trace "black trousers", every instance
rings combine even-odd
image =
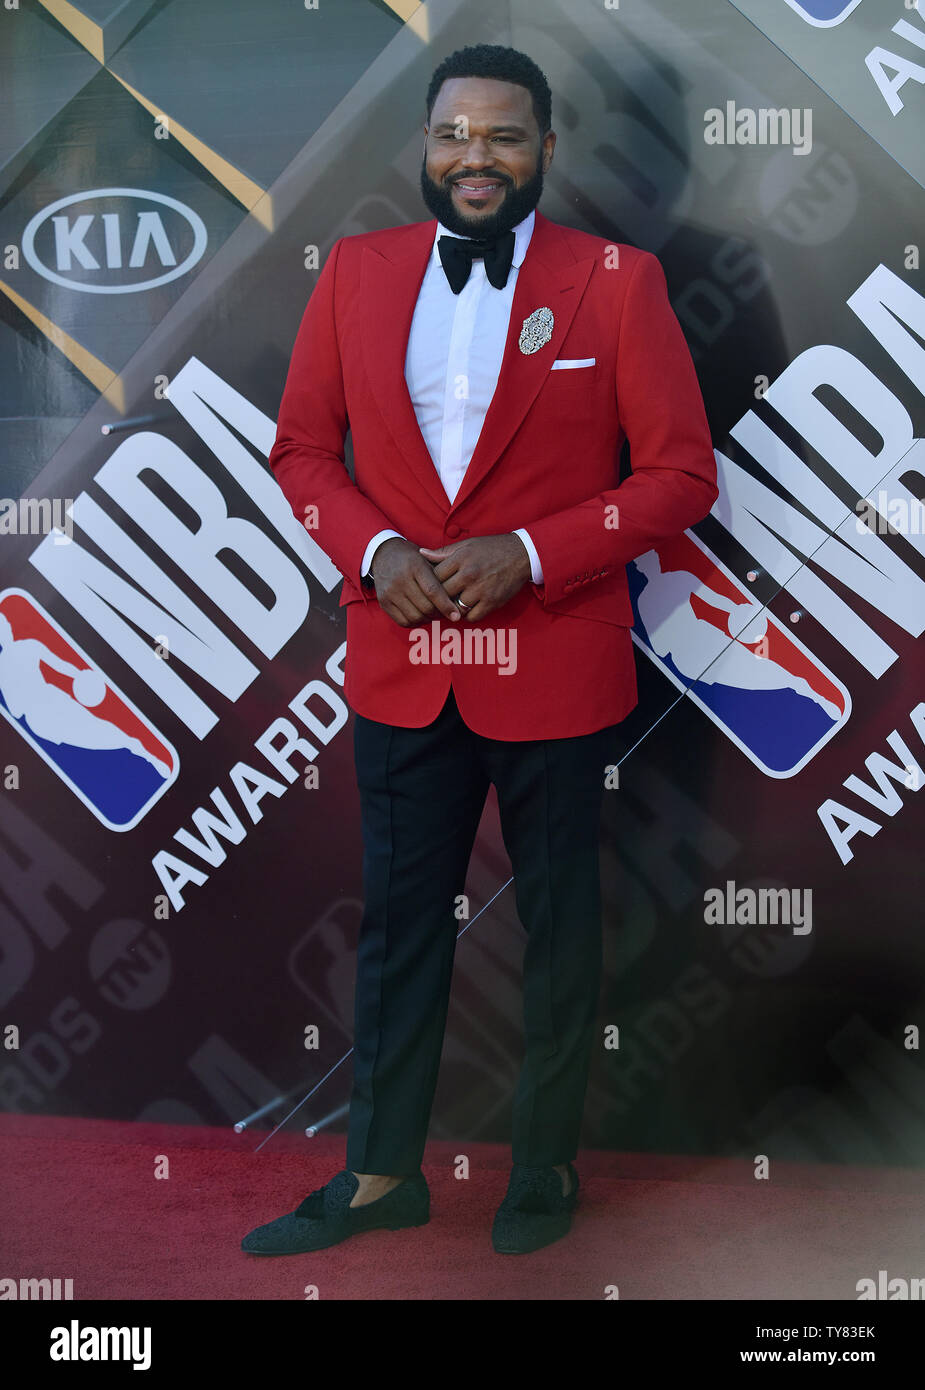
[[[562,1164],[576,1156],[596,1023],[602,963],[599,833],[605,768],[613,760],[615,725],[580,737],[519,742],[496,741],[477,735],[463,723],[451,690],[439,717],[427,727],[407,730],[355,716],[354,746],[362,815],[364,904],[357,958],[353,1079],[345,1165],[356,1172],[407,1175],[420,1169],[442,1051],[459,919],[454,915],[490,783],[496,786],[503,839],[512,864],[517,910],[526,934],[523,968],[524,1058],[512,1107],[512,1162],[534,1166]]]

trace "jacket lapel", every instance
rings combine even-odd
[[[443,513],[450,504],[419,427],[405,377],[405,359],[415,305],[433,245],[437,224],[436,219],[408,226],[389,256],[365,247],[361,269],[361,302],[364,321],[363,352],[371,392],[396,444],[421,486],[434,498]]]
[[[419,482],[447,514],[459,506],[490,471],[513,436],[545,380],[572,321],[594,264],[593,257],[577,261],[560,229],[537,212],[530,244],[517,276],[508,333],[497,385],[484,421],[480,436],[455,500],[451,506],[418,425],[404,375],[405,360],[414,308],[433,245],[437,220],[412,225],[387,256],[368,247],[364,251],[361,273],[361,290],[365,321],[364,356],[371,391],[393,438]],[[518,347],[524,319],[541,306],[551,309],[555,321],[550,341],[533,354],[523,354]]]
[[[593,256],[577,261],[557,224],[548,221],[537,212],[533,233],[523,262],[518,271],[507,338],[498,380],[475,449],[451,509],[459,507],[490,471],[514,435],[545,380],[577,310],[594,263]],[[518,346],[524,320],[537,309],[544,307],[551,309],[554,320],[551,340],[532,354],[524,354]]]

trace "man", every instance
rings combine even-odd
[[[499,1254],[534,1250],[567,1233],[577,1195],[576,1153],[593,1040],[602,961],[598,843],[600,808],[613,729],[637,703],[626,564],[705,516],[718,494],[710,434],[692,362],[655,256],[549,222],[536,209],[555,147],[548,82],[530,58],[512,49],[481,45],[455,52],[435,70],[428,93],[421,189],[433,220],[339,240],[331,250],[302,320],[284,392],[270,466],[293,508],[345,576],[341,604],[347,607],[346,697],[355,713],[355,753],[363,823],[365,908],[358,947],[354,1065],[345,1168],[288,1214],[245,1236],[243,1249],[266,1255],[320,1249],[367,1228],[421,1225],[429,1219],[429,1193],[421,1165],[444,1033],[457,926],[454,914],[489,785],[494,784],[523,927],[525,1056],[513,1105],[511,1179],[491,1232]],[[346,428],[354,439],[354,480],[343,465]],[[620,483],[618,455],[627,437],[632,473]]]

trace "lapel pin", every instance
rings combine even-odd
[[[536,310],[524,319],[519,341],[520,351],[524,354],[531,354],[550,341],[553,332],[554,318],[551,310],[545,306]]]

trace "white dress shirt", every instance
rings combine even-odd
[[[535,216],[533,211],[514,228],[515,242],[512,265],[505,287],[499,290],[489,283],[482,258],[473,260],[469,278],[458,295],[452,291],[440,259],[437,241],[440,236],[458,236],[438,222],[432,251],[418,295],[410,331],[405,364],[405,377],[418,424],[450,503],[455,499],[474,451],[496,386],[504,352],[517,276],[533,232]],[[543,584],[541,565],[531,538],[522,527],[513,532],[521,537],[530,558],[532,582]],[[375,552],[383,540],[400,534],[388,528],[372,538],[364,554],[361,573],[367,575]]]

